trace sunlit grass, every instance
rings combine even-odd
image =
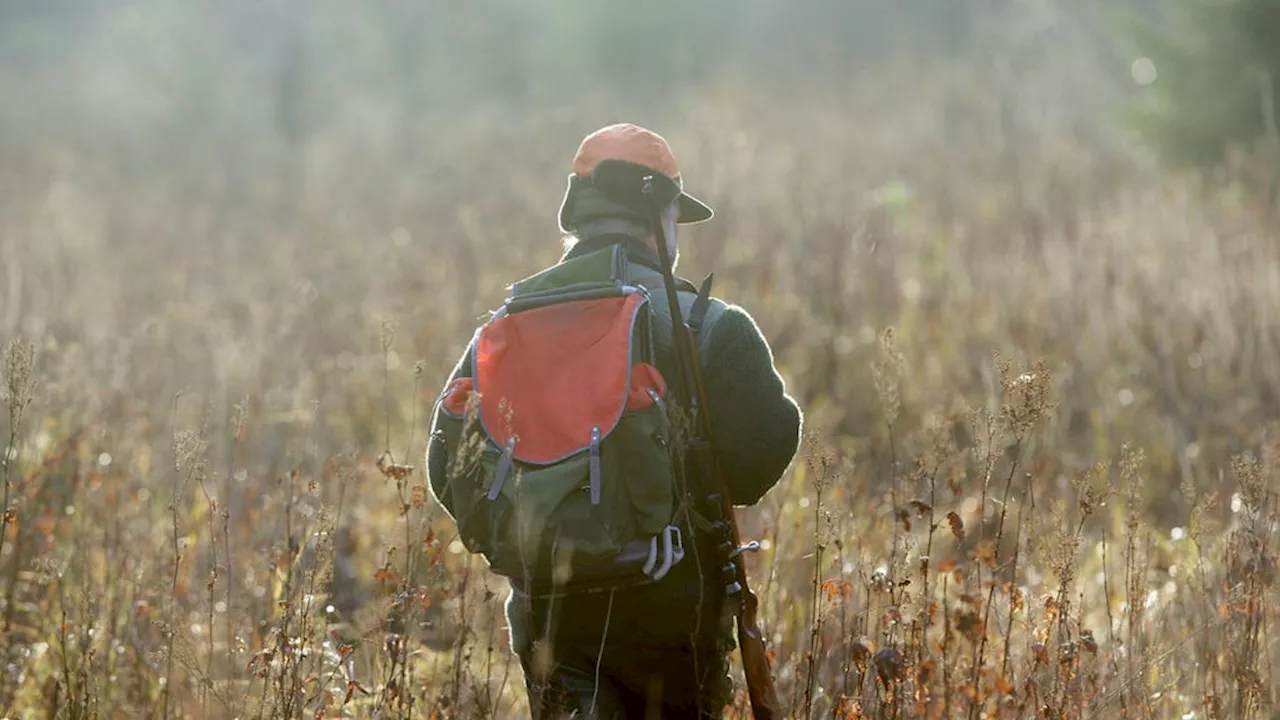
[[[782,700],[797,717],[1269,717],[1276,710],[1272,616],[1280,449],[1271,426],[1280,397],[1276,326],[1280,273],[1273,233],[1228,196],[1203,198],[1179,181],[1116,170],[1079,147],[1048,143],[1018,148],[1016,177],[991,147],[929,148],[886,119],[851,132],[845,118],[818,104],[801,114],[717,97],[663,128],[719,218],[690,232],[681,254],[686,275],[715,270],[717,293],[754,313],[806,415],[807,440],[792,469],[758,507],[742,512],[743,533],[764,545],[748,558]],[[488,144],[454,188],[388,175],[375,198],[332,171],[283,218],[273,196],[251,194],[236,203],[142,188],[64,183],[32,190],[4,221],[10,324],[5,368],[6,512],[0,548],[0,717],[523,717],[523,681],[508,648],[502,610],[507,588],[466,553],[427,491],[421,465],[430,404],[482,312],[501,301],[503,285],[555,259],[554,212],[569,146],[538,139],[567,134],[556,123],[533,116]],[[747,717],[745,687],[733,716]]]

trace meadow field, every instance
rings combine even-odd
[[[3,519],[0,529],[0,718],[527,718],[520,668],[508,651],[502,607],[508,589],[456,540],[453,527],[427,490],[422,461],[432,402],[474,328],[511,282],[555,261],[561,249],[554,218],[578,140],[599,125],[629,119],[665,134],[682,163],[688,188],[716,208],[716,220],[683,232],[679,273],[696,280],[714,270],[717,296],[748,308],[770,340],[778,366],[805,413],[805,442],[791,469],[758,506],[739,511],[744,535],[764,543],[748,562],[787,718],[1266,718],[1280,712],[1277,571],[1280,469],[1280,236],[1270,211],[1239,190],[1255,167],[1250,156],[1207,182],[1176,175],[1073,126],[1029,121],[1010,127],[1006,99],[970,65],[894,59],[837,93],[814,84],[779,96],[729,73],[677,93],[648,95],[594,86],[572,98],[479,99],[468,105],[407,109],[349,79],[321,129],[295,133],[293,114],[271,122],[243,77],[212,86],[214,99],[184,114],[103,75],[92,85],[106,133],[62,113],[70,99],[40,95],[6,109],[0,128],[0,308]],[[751,716],[742,685],[731,718]]]

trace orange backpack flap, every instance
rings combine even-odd
[[[489,436],[500,447],[506,447],[514,436],[513,458],[529,464],[548,465],[590,448],[593,428],[601,439],[611,434],[630,398],[632,332],[645,300],[642,294],[630,294],[617,297],[550,305],[495,319],[482,329],[474,346],[473,363],[476,391],[481,395],[480,420]],[[658,374],[645,372],[650,381]]]

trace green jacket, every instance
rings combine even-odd
[[[718,458],[735,505],[754,505],[778,482],[798,450],[802,418],[798,404],[786,393],[784,382],[776,370],[768,343],[746,310],[713,298],[699,337],[699,352],[711,419],[716,432]],[[689,557],[660,582],[618,594],[608,606],[609,595],[557,599],[552,618],[558,645],[589,648],[593,657],[599,648],[604,616],[610,615],[608,643],[622,649],[620,660],[644,658],[643,647],[688,644],[694,625],[700,623],[707,634],[695,641],[700,645],[716,642],[714,634],[723,582],[710,561],[709,545],[704,544],[701,578],[697,561]],[[549,608],[530,605],[524,597],[513,595],[507,609],[515,651],[528,652],[530,628],[546,629]],[[661,268],[655,252],[640,241],[624,236],[609,236],[580,242],[562,258],[569,259],[613,243],[625,242],[629,260],[656,271]],[[426,457],[429,484],[437,500],[452,514],[453,506],[445,481],[445,452],[434,430],[439,417],[435,417]],[[675,378],[669,321],[666,329],[655,328],[658,370],[667,378]],[[447,382],[470,373],[471,347],[466,349]],[[655,309],[670,317],[664,292],[652,292]]]

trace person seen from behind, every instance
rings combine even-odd
[[[513,584],[505,609],[512,649],[521,663],[533,718],[721,718],[735,691],[727,670],[735,639],[716,540],[698,509],[699,478],[678,479],[670,447],[678,446],[679,428],[666,413],[679,379],[660,250],[670,257],[673,276],[680,250],[679,226],[711,220],[712,209],[683,190],[680,170],[667,140],[648,129],[624,123],[600,128],[580,142],[558,216],[566,250],[558,262],[513,285],[512,298],[475,334],[452,371],[437,401],[426,457],[431,492],[459,526],[463,541]],[[775,367],[771,348],[747,309],[713,297],[698,298],[698,287],[677,278],[680,316],[698,329],[694,336],[718,461],[734,506],[752,506],[777,484],[798,451],[803,414]],[[654,213],[622,182],[605,181],[605,166],[675,183],[675,199]]]

